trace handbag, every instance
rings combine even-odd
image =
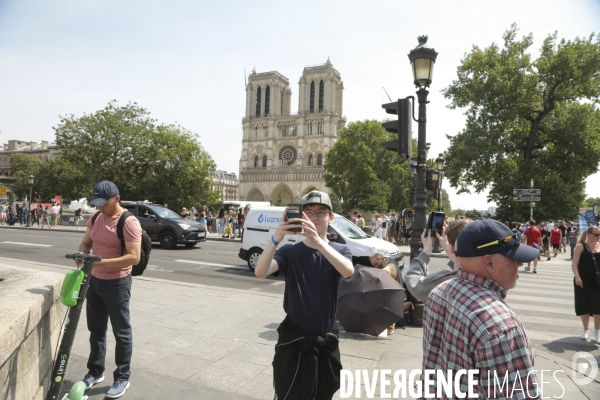
[[[593,253],[587,244],[588,243],[584,243],[584,244],[588,250],[592,254],[592,258],[594,262],[596,273],[596,282],[599,286],[600,284],[600,273],[598,269],[597,263]]]

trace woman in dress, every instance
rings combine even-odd
[[[48,206],[46,206],[43,211],[42,216],[42,222],[41,229],[43,229],[46,224],[48,225],[48,229],[51,229],[51,226],[49,220],[49,213]]]
[[[590,316],[593,316],[594,322],[594,337],[596,344],[600,344],[600,286],[596,281],[596,269],[600,269],[600,228],[595,226],[590,226],[581,236],[575,248],[574,255],[571,266],[574,274],[574,284],[575,306],[576,315],[580,316],[584,330],[580,336],[581,340],[587,340],[589,335],[588,329]]]

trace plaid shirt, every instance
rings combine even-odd
[[[426,300],[423,318],[423,371],[429,369],[446,371],[453,370],[453,378],[458,370],[479,370],[477,391],[480,398],[515,399],[541,398],[535,374],[533,370],[534,359],[532,347],[522,324],[516,315],[505,303],[506,291],[502,286],[492,280],[460,270],[458,277],[442,283],[433,290]],[[468,377],[465,373],[459,381],[462,393],[468,393]],[[435,382],[430,392],[436,394],[437,388]],[[454,396],[444,396],[439,398],[448,399]],[[509,378],[504,382],[507,370]],[[494,371],[497,377],[494,383]],[[494,384],[497,390],[494,395]]]

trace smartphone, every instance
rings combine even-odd
[[[284,220],[287,222],[289,218],[302,218],[302,214],[303,210],[302,204],[289,204],[287,205],[288,209]],[[302,228],[293,228],[289,229],[289,231],[298,233],[302,232]],[[301,224],[298,222],[294,223],[297,224]]]
[[[443,230],[445,215],[445,213],[441,212],[431,212],[428,219],[427,226],[428,232],[432,233],[432,237],[436,237],[434,233],[438,233],[441,235]],[[427,232],[426,235],[427,237]]]

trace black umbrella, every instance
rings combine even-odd
[[[404,313],[405,289],[384,270],[360,265],[356,265],[354,274],[349,278],[341,281],[338,293],[337,319],[347,332],[365,333],[376,337],[385,329],[402,318]]]

